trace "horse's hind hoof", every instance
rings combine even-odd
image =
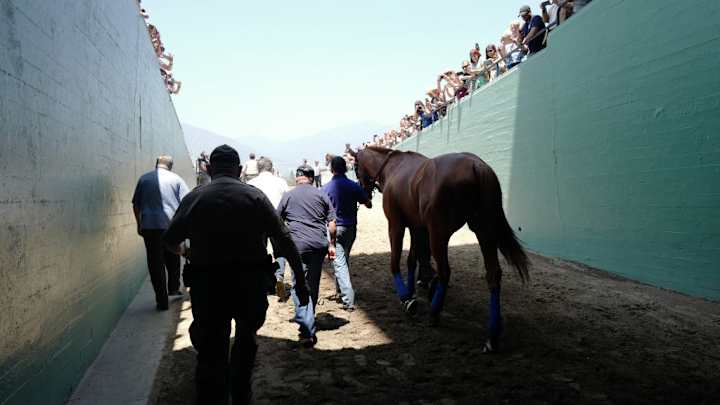
[[[494,354],[498,352],[498,343],[496,340],[493,342],[494,339],[487,339],[483,347],[482,353],[485,354]]]
[[[415,299],[411,298],[403,302],[402,305],[403,311],[407,314],[411,316],[414,316],[417,312],[417,303]]]

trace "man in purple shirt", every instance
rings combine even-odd
[[[355,182],[346,177],[347,168],[345,159],[338,156],[333,158],[331,162],[332,180],[322,188],[334,206],[336,213],[336,257],[333,263],[335,273],[336,287],[342,301],[344,310],[353,311],[355,306],[354,297],[354,291],[350,280],[349,265],[350,252],[356,237],[357,213],[358,203],[365,204],[368,208],[372,208],[372,203],[361,187]]]

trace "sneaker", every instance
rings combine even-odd
[[[285,301],[287,297],[287,293],[283,280],[277,280],[276,283],[275,288],[277,297],[278,297],[280,302],[281,302]]]
[[[314,336],[304,337],[300,337],[298,343],[302,346],[306,348],[311,348],[317,343],[317,339],[316,335],[312,335]]]

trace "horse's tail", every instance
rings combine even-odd
[[[500,251],[509,263],[516,268],[523,282],[529,281],[529,274],[528,270],[529,264],[529,259],[525,251],[512,228],[510,227],[501,204],[500,205],[498,215],[498,246]]]
[[[529,274],[528,270],[530,263],[529,259],[522,245],[508,221],[505,214],[502,203],[502,191],[498,178],[492,169],[483,162],[474,164],[475,175],[481,186],[481,194],[482,204],[485,212],[488,217],[490,228],[487,230],[494,234],[499,250],[505,258],[512,266],[516,268],[523,282],[529,281]]]

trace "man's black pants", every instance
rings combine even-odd
[[[321,176],[317,175],[315,176],[314,177],[314,185],[319,188],[319,187],[323,187],[322,186]]]
[[[165,248],[162,241],[162,236],[165,230],[142,230],[141,233],[143,237],[147,254],[147,260],[149,272],[156,298],[156,303],[160,306],[168,306],[168,292],[174,292],[180,289],[180,257]]]
[[[234,405],[248,403],[251,395],[251,378],[257,350],[256,332],[264,324],[267,307],[266,288],[262,277],[232,281],[221,277],[219,273],[193,269],[192,281],[190,287],[193,321],[190,327],[190,338],[197,352],[197,367],[196,372],[197,404],[227,404],[229,391],[231,391]],[[234,343],[228,360],[228,352],[230,348],[230,329],[233,318],[236,324]],[[239,272],[245,269],[232,269]],[[210,280],[208,273],[215,278]]]

